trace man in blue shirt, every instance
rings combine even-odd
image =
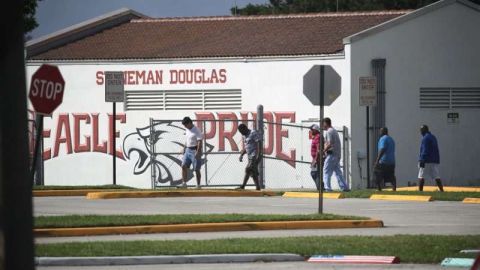
[[[422,135],[422,139],[420,148],[419,163],[419,172],[418,176],[419,180],[419,191],[423,191],[424,184],[425,182],[425,178],[435,179],[437,186],[442,193],[444,191],[439,172],[439,166],[440,160],[438,144],[436,137],[430,133],[427,125],[421,125],[420,131]]]
[[[388,127],[384,127],[380,129],[381,136],[378,142],[378,154],[375,162],[374,171],[376,179],[378,190],[381,191],[382,187],[385,182],[390,182],[393,186],[393,190],[396,191],[395,163],[395,143],[393,139],[388,134]]]

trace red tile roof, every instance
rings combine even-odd
[[[244,57],[267,56],[310,55],[335,54],[343,51],[342,39],[349,36],[407,13],[407,11],[382,11],[380,12],[343,13],[329,13],[294,15],[249,16],[241,17],[207,17],[187,18],[137,19],[86,37],[29,57],[34,60],[140,59],[198,58],[215,57]]]

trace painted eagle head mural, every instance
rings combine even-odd
[[[148,126],[143,128],[137,128],[136,132],[130,133],[124,138],[123,145],[123,151],[126,159],[135,161],[133,172],[136,176],[147,172],[154,174],[156,184],[167,183],[171,185],[176,185],[180,184],[182,180],[181,171],[181,164],[183,153],[183,149],[185,134],[185,130],[182,126],[177,125],[170,121],[156,123],[152,126]],[[208,152],[212,151],[213,146],[207,143],[206,147]],[[190,169],[187,177],[189,181],[194,176]]]

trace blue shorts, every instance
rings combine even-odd
[[[196,158],[195,156],[196,150],[195,150],[187,148],[186,149],[182,159],[182,167],[185,167],[189,168],[191,164],[192,165],[194,170],[196,171],[201,169],[202,163],[202,159],[200,158]]]

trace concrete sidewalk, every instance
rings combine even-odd
[[[381,265],[352,265],[330,264],[323,264],[304,262],[271,262],[267,263],[263,262],[253,262],[251,263],[236,263],[198,264],[172,264],[168,265],[164,264],[160,265],[137,265],[133,268],[136,270],[156,270],[160,269],[175,270],[191,270],[193,266],[195,270],[222,270],[226,269],[233,270],[248,270],[252,269],[267,270],[289,270],[293,269],[298,270],[372,270],[381,270],[385,269],[392,270],[437,270],[446,269],[437,264],[438,265],[426,264],[403,264]],[[82,269],[89,270],[131,270],[133,266],[129,265],[125,266],[116,265],[114,266],[82,266],[78,267],[72,266],[70,267],[66,266],[62,267],[54,266],[51,267],[37,266],[36,270],[78,270]],[[466,269],[464,268],[447,268],[450,269]]]
[[[153,256],[128,256],[106,257],[41,257],[35,258],[35,264],[39,266],[97,266],[120,265],[140,265],[163,264],[178,264],[201,263],[229,263],[262,262],[275,262],[298,261],[305,261],[305,257],[295,254],[213,254],[209,255],[201,255]]]

